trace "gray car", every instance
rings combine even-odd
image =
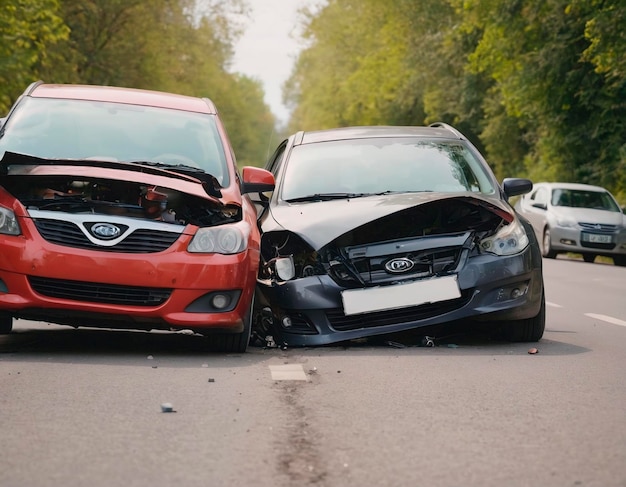
[[[535,184],[533,191],[520,198],[516,205],[516,210],[530,221],[542,246],[542,255],[547,258],[555,258],[558,253],[581,253],[585,262],[593,262],[598,255],[613,257],[615,265],[626,266],[626,218],[612,194],[603,187],[581,184],[556,182]]]
[[[519,218],[507,199],[530,191],[533,183],[526,179],[506,179],[501,186],[476,148],[454,128],[441,123],[426,127],[350,127],[293,134],[279,146],[266,167],[276,176],[276,191],[266,195],[260,221],[262,235],[257,304],[264,306],[254,323],[257,336],[272,336],[277,344],[293,346],[321,345],[459,321],[467,331],[477,327],[477,321],[503,326],[509,338],[515,341],[537,341],[542,337],[546,321],[540,249],[530,224]]]

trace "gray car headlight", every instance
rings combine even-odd
[[[192,253],[206,253],[235,254],[243,251],[247,248],[248,238],[250,231],[249,225],[245,222],[215,227],[199,228],[197,232],[192,239],[187,250]]]
[[[577,222],[573,218],[566,216],[557,216],[556,218],[556,222],[559,227],[570,228],[576,228],[577,226]]]
[[[525,230],[518,219],[514,219],[510,224],[502,226],[494,235],[482,240],[480,244],[483,251],[489,252],[498,255],[512,255],[520,252],[529,245],[529,240]]]
[[[0,207],[0,234],[16,235],[20,235],[21,231],[19,225],[15,216],[14,212],[4,207]]]

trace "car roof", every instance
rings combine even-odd
[[[541,186],[547,187],[551,189],[566,189],[577,190],[598,191],[607,192],[609,191],[605,188],[598,186],[579,183],[557,182],[542,182],[534,184],[535,189]]]
[[[460,133],[451,127],[444,124],[437,124],[428,127],[420,126],[361,126],[345,127],[314,131],[302,132],[298,132],[295,136],[295,144],[302,144],[364,138],[418,137],[431,138],[440,138],[462,140],[466,139]]]
[[[208,99],[148,90],[107,86],[33,83],[25,94],[32,97],[112,102],[136,105],[166,108],[209,114],[216,114],[217,110],[212,101]]]

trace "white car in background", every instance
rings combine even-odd
[[[581,254],[585,262],[593,262],[598,255],[612,257],[615,265],[626,266],[626,218],[618,203],[611,193],[602,187],[583,184],[551,182],[535,184],[531,192],[522,196],[516,205],[516,210],[532,224],[542,249],[542,255],[547,258],[555,258],[558,253],[572,252]]]

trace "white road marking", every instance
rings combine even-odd
[[[307,377],[305,373],[301,364],[287,364],[283,365],[270,365],[269,368],[271,373],[272,379],[276,381],[281,380],[295,380],[306,381]]]
[[[550,302],[546,302],[546,305],[552,307],[558,308],[562,308],[562,306],[558,304]]]
[[[626,327],[626,321],[622,320],[609,316],[598,314],[589,313],[585,313],[585,316],[587,316],[593,319],[604,321],[609,323]]]

